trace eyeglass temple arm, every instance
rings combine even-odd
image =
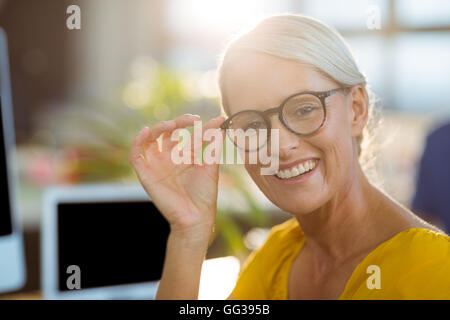
[[[345,87],[341,87],[337,88],[324,92],[319,95],[319,98],[324,98],[328,97],[333,94],[341,90],[344,90],[348,88]]]

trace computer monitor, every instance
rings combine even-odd
[[[17,214],[17,176],[15,166],[15,148],[14,127],[10,81],[8,52],[6,35],[3,29],[0,28],[0,134],[1,138],[0,155],[0,183],[1,187],[0,214],[0,292],[12,291],[21,288],[25,282],[25,268],[22,233]]]
[[[43,295],[45,299],[153,299],[156,294],[158,282],[161,277],[164,262],[167,240],[170,229],[167,222],[140,185],[102,184],[86,184],[71,186],[55,186],[49,188],[44,192],[42,218],[42,273]]]

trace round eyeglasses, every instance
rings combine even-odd
[[[297,93],[289,96],[278,106],[264,111],[252,110],[244,110],[236,113],[222,123],[220,128],[226,130],[227,135],[235,145],[237,147],[246,151],[256,151],[265,146],[270,137],[271,123],[269,115],[273,113],[278,113],[278,117],[281,123],[290,131],[296,134],[304,136],[312,134],[316,132],[324,125],[326,118],[326,108],[325,99],[338,91],[346,89],[346,87],[341,87],[330,90],[318,92],[312,91]]]

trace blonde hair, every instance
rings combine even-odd
[[[360,72],[355,59],[347,43],[339,33],[330,27],[316,19],[304,15],[294,14],[284,14],[271,16],[262,20],[251,30],[239,35],[229,43],[219,61],[218,74],[218,83],[220,91],[222,109],[223,113],[230,115],[225,98],[224,73],[227,64],[232,57],[247,52],[256,52],[269,54],[278,57],[293,60],[311,67],[320,73],[343,87],[349,87],[360,84],[365,90],[369,111],[369,119],[371,119],[374,107],[373,96],[368,87],[365,76]],[[363,157],[362,152],[366,144],[368,124],[361,135],[357,138],[359,159]]]

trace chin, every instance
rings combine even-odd
[[[321,207],[323,203],[318,201],[298,201],[297,199],[294,201],[283,201],[283,203],[276,203],[274,202],[275,205],[285,212],[295,216],[307,215],[315,211]]]
[[[261,190],[272,203],[283,211],[293,215],[305,215],[315,211],[324,205],[328,199],[328,192],[326,192],[326,188],[313,188],[305,191],[303,188],[297,188],[293,187],[289,190],[285,190],[277,188],[273,190],[273,186],[269,186],[270,189]]]

